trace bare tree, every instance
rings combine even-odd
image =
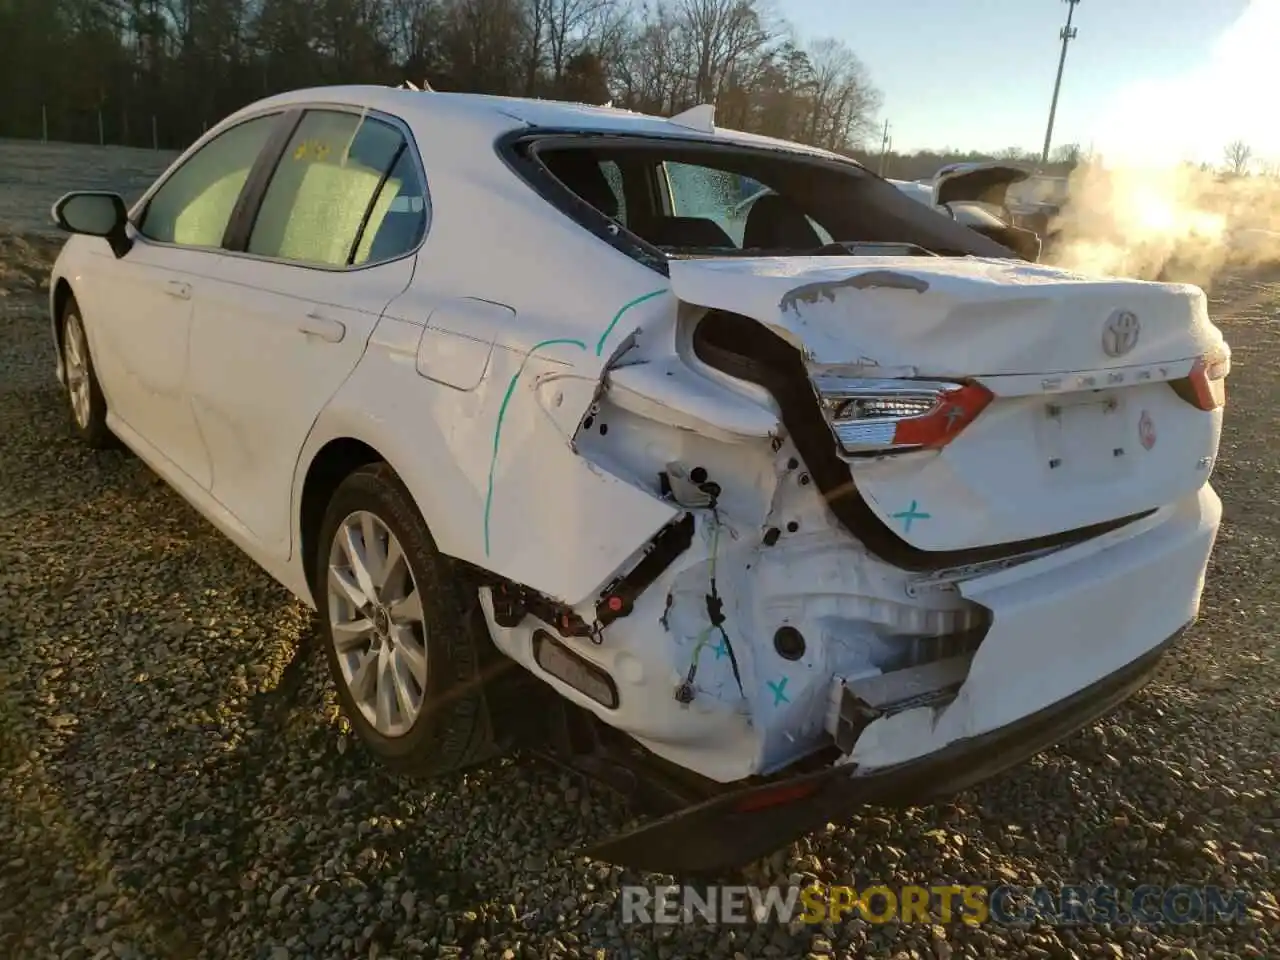
[[[714,102],[734,69],[742,66],[745,58],[758,54],[776,35],[773,25],[767,21],[764,11],[751,0],[679,0],[677,21],[688,39],[694,72],[693,101],[704,103]]]
[[[603,12],[603,8],[610,6],[610,0],[535,0],[536,4],[544,7],[551,78],[553,89],[558,91],[562,83],[567,62],[586,41],[585,33],[588,25]]]
[[[535,96],[538,76],[545,63],[544,44],[547,29],[547,9],[552,0],[529,0],[527,8],[524,89],[524,96]]]
[[[1011,146],[1000,151],[996,155],[996,159],[1020,163],[1026,163],[1038,161],[1038,157],[1022,147]]]
[[[815,42],[808,51],[811,77],[811,99],[807,141],[833,150],[846,147],[861,141],[868,131],[873,117],[880,104],[879,96],[870,83],[865,68],[852,51],[842,41],[829,38]]]
[[[1068,143],[1058,147],[1053,151],[1052,158],[1055,163],[1074,168],[1081,163],[1084,153],[1080,143]]]
[[[445,12],[441,0],[388,0],[387,27],[393,55],[401,66],[406,78],[418,83],[436,80],[429,75],[439,61],[439,41]]]
[[[1227,167],[1227,172],[1234,176],[1242,176],[1247,173],[1253,157],[1253,150],[1247,143],[1238,139],[1228,144],[1225,150],[1225,155]]]

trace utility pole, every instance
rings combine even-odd
[[[1069,6],[1066,24],[1060,31],[1060,37],[1062,41],[1061,51],[1053,93],[1041,160],[1041,167],[1047,166],[1051,144],[1058,101],[1067,52],[1069,42],[1077,37],[1077,29],[1072,24],[1074,8],[1081,0],[1064,0]]]
[[[887,155],[891,141],[890,134],[890,125],[887,118],[884,125],[882,140],[882,146],[878,172],[882,178],[885,174]]]

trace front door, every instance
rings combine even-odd
[[[186,392],[193,299],[220,259],[216,252],[153,246],[139,238],[126,256],[117,262],[109,250],[103,250],[101,269],[92,261],[82,282],[86,292],[86,331],[100,382],[111,414],[194,481],[205,485],[211,475],[207,453],[195,427],[195,422]]]
[[[279,117],[273,114],[244,121],[216,136],[173,169],[148,198],[130,233],[135,243],[118,262],[104,244],[100,269],[91,268],[86,284],[92,314],[86,317],[86,329],[110,412],[165,459],[206,488],[212,479],[209,456],[198,431],[187,391],[193,310],[220,270],[222,240],[238,198]]]

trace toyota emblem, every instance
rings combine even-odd
[[[1102,347],[1107,356],[1118,357],[1127,354],[1136,346],[1140,333],[1140,323],[1136,314],[1128,310],[1117,310],[1108,319],[1104,325],[1102,336]]]

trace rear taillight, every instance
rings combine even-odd
[[[1196,360],[1188,376],[1178,380],[1170,381],[1170,385],[1180,398],[1201,410],[1212,411],[1224,406],[1226,393],[1225,384],[1226,378],[1230,371],[1230,357],[1228,353],[1222,352],[1207,355]]]
[[[816,377],[814,381],[824,413],[844,453],[850,456],[871,456],[943,447],[954,439],[993,399],[991,392],[979,384],[936,381],[858,379],[837,377]]]

